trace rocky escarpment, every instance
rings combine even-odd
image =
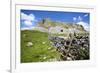
[[[61,55],[60,56],[60,60],[64,60],[62,61],[67,60],[88,60],[89,58],[89,45],[90,47],[89,42],[89,36],[87,35],[84,36],[80,35],[75,36],[77,35],[72,36],[74,37],[70,36],[69,35],[70,39],[66,39],[57,37],[49,37],[49,40],[52,41],[52,46],[56,48],[56,49]]]
[[[71,23],[67,23],[61,22],[53,21],[49,19],[44,19],[38,23],[36,27],[36,31],[37,30],[44,32],[48,32],[53,34],[57,34],[55,33],[60,34],[73,33],[74,32],[78,33],[82,33],[86,32],[86,31],[82,25],[75,24]]]

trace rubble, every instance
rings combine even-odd
[[[57,37],[49,37],[49,40],[52,41],[52,47],[53,45],[60,54],[61,52],[61,58],[59,59],[64,60],[69,60],[67,61],[72,60],[85,60],[89,59],[89,36],[87,35],[82,36],[84,35],[81,36],[81,35],[76,36],[75,34],[72,38],[71,36],[70,39],[66,39],[59,37],[55,36]]]

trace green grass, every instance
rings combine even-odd
[[[25,63],[36,62],[44,62],[56,60],[59,60],[60,55],[59,54],[54,47],[52,47],[49,40],[48,39],[48,33],[42,32],[31,30],[23,30],[25,31],[21,31],[21,63]],[[34,44],[31,46],[27,46],[28,41],[29,42],[32,42]],[[42,43],[45,42],[45,44]]]

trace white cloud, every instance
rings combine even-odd
[[[21,15],[21,19],[23,23],[23,25],[28,26],[32,26],[35,21],[36,23],[35,15],[33,14],[29,14],[29,15],[22,12]]]
[[[87,17],[88,15],[89,14],[85,14],[84,17]]]
[[[81,16],[78,16],[78,21],[82,21],[83,20]]]
[[[89,31],[89,24],[85,22],[81,21],[79,22],[77,22],[77,24],[82,25],[86,31]]]
[[[75,22],[78,21],[82,21],[84,19],[80,16],[76,17],[73,17],[73,21]]]
[[[73,21],[77,23],[76,24],[82,25],[86,31],[89,31],[90,27],[89,29],[89,24],[83,21],[83,18],[80,16],[76,17],[73,17]],[[89,15],[87,14],[86,14],[82,17],[87,17]]]
[[[35,21],[35,15],[34,14],[30,14],[28,15],[24,13],[21,13],[21,20],[34,21]]]
[[[76,21],[78,19],[75,17],[73,17],[73,21]]]
[[[25,22],[24,20],[24,24],[27,26],[32,26],[33,25],[31,21],[26,20]]]

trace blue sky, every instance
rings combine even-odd
[[[85,26],[89,27],[90,21],[89,23],[90,19],[90,14],[89,13],[79,12],[62,12],[58,11],[60,12],[56,11],[58,12],[54,11],[46,11],[32,10],[21,10],[21,19],[20,20],[21,24],[21,28],[25,28],[23,27],[27,28],[30,27],[28,28],[33,27],[37,24],[35,23],[37,23],[43,19],[46,18],[48,18],[53,21],[57,21],[71,23],[82,23],[83,26]]]

